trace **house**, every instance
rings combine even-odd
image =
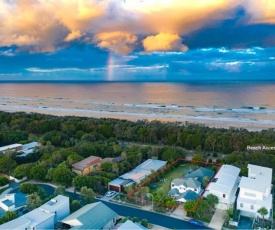
[[[248,164],[248,177],[242,177],[239,185],[240,191],[237,200],[237,209],[241,211],[241,215],[250,217],[255,218],[261,217],[258,211],[260,208],[264,207],[268,210],[268,214],[265,217],[266,219],[270,217],[272,213],[272,207],[273,199],[271,191],[272,187],[272,169],[270,168],[258,166],[256,165]]]
[[[124,190],[124,188],[132,184],[140,184],[142,180],[149,176],[153,173],[165,168],[167,163],[167,161],[156,160],[152,159],[149,159],[144,162],[131,171],[122,175],[118,178],[108,183],[108,186],[109,190],[113,190],[119,192],[125,191]]]
[[[208,194],[211,194],[216,195],[219,199],[219,201],[218,208],[226,210],[227,209],[235,202],[236,198],[236,193],[238,186],[240,169],[234,166],[230,165],[223,165],[213,179],[209,184],[206,189],[204,195],[205,198]]]
[[[197,180],[193,178],[175,178],[171,183],[171,189],[168,193],[168,195],[169,195],[175,199],[177,201],[181,202],[185,202],[188,200],[196,200],[199,196],[199,195],[202,191],[201,184],[202,183]]]
[[[12,144],[10,145],[5,146],[1,147],[0,148],[0,153],[5,153],[7,151],[13,151],[17,152],[21,150],[22,150],[22,146],[24,145],[21,144]]]
[[[168,195],[169,195],[175,199],[176,201],[185,203],[187,201],[193,200],[197,200],[199,198],[199,194],[198,194],[195,192],[191,190],[186,190],[186,191],[182,193],[181,194],[177,188],[175,188],[171,189],[168,193]]]
[[[0,199],[0,208],[1,208],[5,211],[16,211],[25,207],[26,206],[27,196],[26,194],[20,193],[14,193],[12,194],[7,194],[4,198]]]
[[[95,202],[97,203],[93,203],[86,205],[62,220],[61,222],[66,225],[68,229],[112,229],[114,226],[116,222],[117,213],[116,213],[111,209],[101,202]]]
[[[32,230],[45,229],[49,230],[54,228],[55,223],[56,223],[64,218],[69,215],[70,211],[69,202],[69,198],[65,196],[59,195],[52,199],[40,207],[35,209],[30,212],[4,224],[0,225],[0,229],[21,230],[30,229]]]
[[[136,183],[134,181],[121,178],[117,178],[112,181],[108,183],[108,189],[114,191],[119,192],[123,192],[125,191],[125,187],[127,187]]]
[[[22,146],[22,150],[21,150],[17,152],[22,154],[18,155],[16,156],[18,157],[24,157],[34,152],[40,145],[38,142],[30,142],[32,143],[25,144]]]
[[[193,178],[197,180],[201,183],[203,183],[203,179],[207,176],[210,181],[214,175],[214,171],[207,169],[203,167],[201,167],[197,169],[188,173],[183,177],[187,179],[189,178]]]
[[[183,193],[188,190],[191,190],[198,194],[201,192],[201,185],[202,183],[197,180],[193,178],[186,178],[180,179],[182,178],[175,178],[171,183],[171,189],[178,189],[180,193]]]
[[[135,223],[129,220],[128,219],[125,223],[116,225],[113,229],[116,230],[147,230],[147,228],[146,228],[140,224],[139,223]]]
[[[72,171],[79,175],[86,175],[92,172],[95,172],[101,169],[101,163],[102,159],[99,157],[95,156],[91,156],[89,157],[84,159],[72,165]]]
[[[202,185],[204,178],[207,177],[210,179],[214,176],[214,171],[201,167],[197,169],[192,171],[191,169],[189,170],[184,170],[185,174],[184,178],[178,178],[174,179],[171,183],[171,190],[167,193],[177,201],[181,202],[185,202],[189,200],[196,200],[200,195],[203,192]]]

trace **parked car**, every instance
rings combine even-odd
[[[192,220],[189,220],[189,223],[195,226],[203,227],[205,225],[203,223],[194,219],[190,219]]]
[[[106,195],[107,197],[111,197],[115,195],[117,193],[114,191],[108,191]]]

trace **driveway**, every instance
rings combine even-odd
[[[223,223],[224,225],[226,215],[226,211],[221,209],[216,209],[215,213],[214,214],[208,227],[214,229],[218,230],[222,229]]]

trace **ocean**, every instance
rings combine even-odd
[[[195,120],[228,122],[257,124],[270,124],[270,127],[275,127],[275,82],[238,82],[206,82],[176,83],[159,82],[155,83],[145,82],[130,82],[68,83],[64,82],[56,83],[0,83],[0,110],[5,111],[16,111],[37,112],[61,115],[74,115],[102,117],[128,118],[172,120],[175,121]]]

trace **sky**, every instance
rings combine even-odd
[[[0,81],[183,81],[224,80],[275,80],[275,0],[269,0],[58,0],[0,0]]]

